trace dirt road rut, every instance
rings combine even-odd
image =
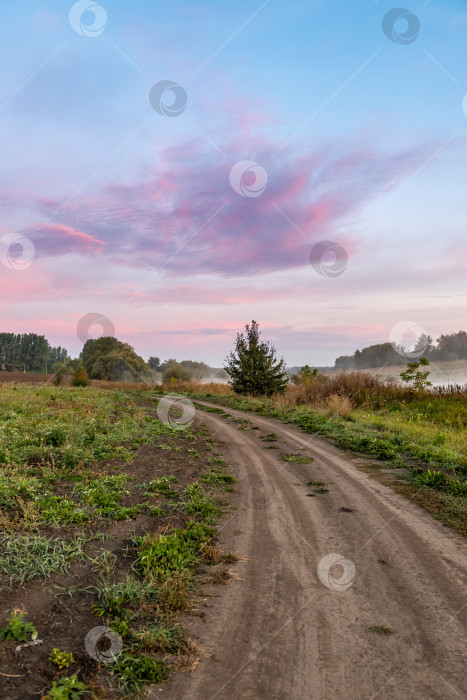
[[[209,588],[200,609],[204,616],[191,618],[190,632],[207,651],[195,670],[175,675],[165,687],[151,691],[152,698],[305,700],[358,699],[457,699],[466,697],[466,541],[436,522],[429,514],[355,468],[351,458],[324,442],[278,421],[228,409],[230,414],[252,420],[249,429],[239,431],[239,424],[212,413],[198,412],[198,420],[209,427],[238,479],[235,508],[220,532],[220,540],[226,551],[236,551],[248,559],[234,567],[241,578],[226,588]],[[314,459],[309,465],[281,461],[280,452],[303,454]],[[259,437],[275,432],[278,442],[267,443]],[[392,629],[394,634],[378,634],[374,625]],[[340,563],[333,565],[333,554],[340,555]],[[325,486],[308,486],[309,482],[324,482]]]

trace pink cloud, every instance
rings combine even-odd
[[[47,223],[30,227],[22,232],[26,235],[33,241],[36,251],[36,257],[53,257],[73,253],[77,253],[85,255],[101,253],[107,243],[84,231],[76,229],[69,225],[47,222]]]
[[[308,266],[311,247],[320,240],[329,239],[341,244],[351,256],[358,245],[353,234],[361,209],[395,186],[407,173],[415,170],[424,156],[423,147],[388,156],[362,147],[336,151],[333,147],[272,157],[278,145],[258,138],[254,153],[247,151],[241,138],[223,146],[225,157],[211,153],[194,141],[168,148],[151,165],[141,166],[138,173],[127,181],[110,183],[94,196],[82,201],[72,201],[59,212],[61,223],[43,225],[42,229],[31,233],[41,255],[53,256],[73,252],[89,256],[99,252],[107,264],[168,273],[172,276],[215,274],[229,277],[261,274]],[[267,190],[258,198],[242,197],[230,186],[229,175],[232,165],[247,158],[259,163],[268,173]],[[44,216],[52,216],[60,203],[42,199],[38,204]]]
[[[236,287],[220,289],[216,288],[189,286],[179,286],[172,288],[166,288],[153,292],[138,291],[120,290],[122,299],[131,295],[132,304],[141,306],[150,305],[158,305],[170,303],[177,304],[210,304],[225,305],[250,304],[274,300],[281,300],[290,294],[290,290],[284,287],[264,290],[251,287]]]

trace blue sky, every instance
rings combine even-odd
[[[5,6],[0,31],[3,78],[0,90],[0,174],[1,232],[32,241],[34,253],[20,271],[3,252],[3,330],[44,332],[52,342],[80,352],[76,326],[84,314],[98,312],[112,320],[118,337],[131,343],[141,354],[205,360],[219,366],[241,327],[254,316],[289,364],[326,364],[357,347],[388,340],[395,325],[407,319],[433,335],[465,328],[465,168],[467,117],[461,104],[467,92],[466,57],[467,8],[459,1],[404,2],[404,9],[418,17],[420,32],[407,46],[389,40],[382,30],[383,17],[396,6],[387,0],[266,2],[101,2],[108,20],[96,37],[79,34],[69,23],[72,2],[19,2]],[[162,80],[172,80],[186,90],[187,106],[175,119],[157,113],[147,99],[152,86]],[[232,167],[243,160],[257,163],[267,174],[267,188],[258,198],[236,193],[228,179]],[[349,256],[346,268],[336,277],[318,273],[309,265],[309,251],[322,240],[334,242]],[[85,28],[95,17],[90,10],[81,17]],[[401,19],[394,29],[403,33],[407,25]]]

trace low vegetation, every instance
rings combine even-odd
[[[195,663],[199,650],[177,618],[182,611],[189,611],[196,602],[202,567],[211,566],[215,578],[225,580],[226,553],[214,562],[216,523],[223,510],[223,492],[232,491],[234,481],[206,428],[176,430],[160,422],[156,413],[158,397],[147,390],[121,390],[116,387],[0,385],[0,410],[3,419],[0,428],[0,598],[5,615],[0,622],[0,664],[11,669],[11,675],[0,677],[0,695],[15,698],[28,693],[52,699],[103,697],[102,683],[113,686],[113,696],[137,696],[148,683],[163,683],[175,669]],[[85,655],[84,635],[99,624],[111,629],[123,643],[112,664],[99,664]],[[34,656],[17,656],[7,640],[38,645]],[[35,593],[43,586],[48,603],[36,602]],[[121,534],[121,521],[134,521],[126,536]],[[57,610],[64,618],[57,626]],[[81,610],[76,620],[70,610]],[[24,681],[24,663],[29,679]]]
[[[268,397],[243,396],[221,389],[217,394],[212,386],[209,392],[203,393],[198,385],[185,385],[185,390],[193,396],[231,408],[254,412],[297,424],[306,432],[325,437],[344,450],[371,458],[372,463],[365,467],[370,473],[421,505],[443,522],[463,534],[467,534],[467,390],[458,386],[430,387],[426,362],[410,363],[404,373],[405,382],[391,379],[383,380],[376,376],[358,371],[331,375],[326,375],[311,371],[305,371],[301,380],[289,384],[283,393]],[[389,466],[396,470],[392,478],[387,472]]]

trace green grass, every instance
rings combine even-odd
[[[122,653],[113,667],[113,671],[117,678],[120,686],[123,692],[129,694],[138,695],[146,683],[161,683],[168,679],[170,670],[163,661],[154,659],[144,655],[136,655],[129,653]]]
[[[150,492],[158,493],[168,498],[178,498],[178,492],[171,488],[171,483],[178,483],[178,479],[174,476],[162,476],[151,481],[148,487]]]
[[[154,579],[163,581],[176,571],[192,572],[199,553],[203,545],[210,540],[214,533],[212,529],[203,524],[192,521],[184,530],[176,529],[169,535],[149,535],[135,540],[139,552],[136,564],[136,569],[146,576],[150,575]]]
[[[260,440],[261,439],[265,442],[273,442],[277,441],[277,437],[276,433],[270,433],[264,436],[260,436]]]
[[[235,482],[237,480],[232,475],[222,472],[218,470],[212,470],[207,474],[203,475],[201,482],[212,485],[217,485],[230,484]]]
[[[173,436],[173,432],[136,403],[134,394],[121,391],[108,391],[89,387],[85,389],[47,386],[42,387],[23,385],[15,387],[0,384],[0,410],[3,414],[0,429],[0,519],[4,529],[24,530],[43,525],[81,525],[99,518],[129,519],[139,511],[122,507],[122,499],[128,494],[131,480],[127,475],[115,475],[115,468],[124,462],[131,462],[137,449],[142,444],[159,440],[164,436]]]
[[[0,432],[0,587],[21,586],[31,580],[48,580],[53,574],[68,575],[74,561],[93,568],[93,586],[63,586],[63,592],[93,595],[92,612],[124,639],[123,653],[109,670],[123,693],[136,696],[147,683],[166,680],[170,667],[154,655],[193,655],[199,652],[177,620],[178,613],[188,608],[196,594],[196,576],[201,565],[205,566],[206,548],[215,533],[212,524],[221,512],[220,489],[229,490],[236,479],[226,472],[227,463],[212,449],[216,442],[206,429],[174,431],[148,413],[148,394],[110,389],[22,386],[16,388],[0,385],[0,408],[3,417]],[[84,550],[90,540],[106,540],[105,534],[90,534],[139,513],[160,518],[167,511],[166,531],[140,538],[118,550],[119,557],[106,549],[92,559]],[[130,464],[141,444],[152,443],[161,448],[160,457],[156,456],[157,472],[149,483],[138,482],[138,469],[132,473]],[[89,696],[91,692],[75,675],[55,681],[44,697],[62,700]],[[199,480],[177,488],[178,478],[159,473],[169,461],[180,461],[182,450],[191,469],[199,462]],[[56,650],[49,660],[63,670],[71,654]],[[183,522],[191,518],[182,528],[167,529],[174,515]],[[212,454],[206,461],[202,447]],[[76,667],[82,671],[82,662],[77,658]],[[169,499],[170,503],[159,503],[161,497]]]
[[[5,535],[0,540],[0,581],[7,579],[11,585],[16,584],[23,585],[26,581],[38,578],[48,579],[53,573],[61,573],[65,574],[69,572],[71,562],[84,558],[84,546],[92,538],[78,537],[69,541],[64,541],[58,538],[53,539],[39,536],[17,535]]]
[[[296,463],[305,464],[312,463],[313,459],[304,455],[299,455],[295,453],[287,454],[289,453],[281,453],[280,457],[284,461],[292,463]]]
[[[144,650],[152,652],[174,654],[189,654],[193,652],[194,648],[194,644],[189,638],[185,629],[181,624],[174,623],[169,620],[163,621],[159,619],[155,622],[151,622],[133,633],[133,638]]]
[[[183,498],[178,505],[180,511],[189,515],[199,517],[209,522],[213,522],[215,518],[219,513],[219,509],[214,503],[201,483],[195,482],[186,487],[181,498]]]
[[[372,631],[381,635],[389,635],[394,634],[394,630],[389,627],[382,625],[375,625],[368,628]]]

